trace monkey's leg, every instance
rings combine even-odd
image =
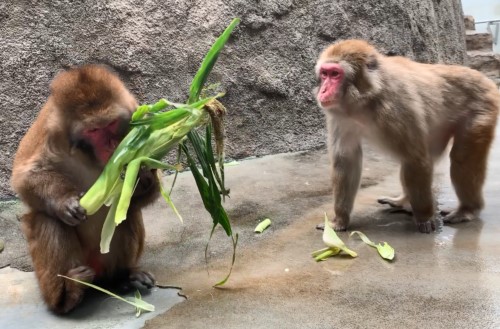
[[[360,182],[362,166],[362,152],[359,128],[348,121],[342,120],[341,118],[327,117],[327,122],[329,135],[328,146],[331,158],[332,170],[332,183],[333,191],[335,216],[331,222],[332,228],[337,231],[343,231],[347,229],[355,198]]]
[[[362,164],[362,150],[360,145],[359,145],[348,152],[334,152],[333,159],[333,183],[334,205],[335,216],[331,223],[334,230],[339,231],[345,231],[349,223],[350,217],[353,207],[355,197],[360,183]]]
[[[472,131],[463,131],[455,137],[453,146],[450,155],[451,163],[450,174],[453,185],[459,201],[459,205],[457,209],[452,212],[442,220],[446,223],[457,223],[477,219],[480,211],[483,207],[484,203],[482,193],[482,188],[485,180],[487,165],[487,161],[490,145],[493,139],[494,133],[494,126],[482,126],[479,130],[476,126],[476,132]]]
[[[87,220],[86,211],[79,203],[80,196],[83,191],[77,190],[74,181],[74,177],[62,174],[53,170],[41,169],[39,170],[32,170],[27,174],[18,178],[17,184],[18,193],[26,199],[31,207],[47,214],[53,218],[58,218],[68,225],[73,226],[79,225],[83,221]]]
[[[403,192],[400,196],[395,198],[389,197],[381,197],[376,201],[381,204],[386,204],[393,208],[395,212],[403,212],[407,213],[412,214],[412,211],[405,183],[404,184],[403,170],[401,166],[400,171],[400,179],[403,190]]]
[[[24,217],[23,222],[23,230],[28,240],[30,252],[42,295],[49,308],[56,313],[66,313],[73,309],[81,300],[84,294],[84,286],[75,282],[57,276],[58,273],[83,281],[91,282],[95,274],[91,268],[84,266],[82,249],[74,228],[57,219],[40,214],[31,214]]]
[[[429,233],[435,229],[434,216],[434,206],[432,190],[432,184],[433,164],[430,159],[420,159],[412,161],[408,161],[402,165],[402,175],[406,188],[416,224],[419,231],[423,233]]]

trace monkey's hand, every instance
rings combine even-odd
[[[143,168],[141,168],[138,175],[139,179],[137,186],[134,193],[134,197],[142,197],[150,194],[155,192],[154,191],[158,190],[158,185],[157,170],[155,169],[150,170]]]
[[[131,206],[141,208],[155,201],[160,195],[159,178],[157,174],[157,169],[147,169],[143,167],[140,170],[138,175],[139,179],[135,190],[133,195],[132,200]]]
[[[80,197],[77,195],[72,195],[74,196],[69,196],[53,205],[53,210],[56,216],[69,226],[75,226],[79,224],[87,219],[86,210],[80,205],[79,201]]]

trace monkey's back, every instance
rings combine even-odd
[[[419,63],[404,57],[383,57],[384,64],[389,68],[389,72],[396,72],[401,79],[395,76],[392,78],[399,82],[404,81],[403,88],[408,89],[411,94],[419,98],[420,101],[427,106],[429,111],[438,110],[445,110],[447,116],[460,116],[467,112],[473,111],[475,113],[487,112],[489,115],[498,114],[500,103],[500,94],[498,88],[493,81],[478,71],[464,66],[456,65]]]

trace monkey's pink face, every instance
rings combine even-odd
[[[337,63],[321,63],[318,69],[318,73],[320,84],[317,95],[317,100],[320,106],[324,109],[329,109],[333,107],[338,104],[341,85],[345,75],[345,72],[341,65]]]
[[[102,165],[105,165],[124,136],[128,128],[128,121],[120,118],[108,123],[109,124],[103,127],[88,129],[83,129],[82,136],[85,141],[91,145],[95,156],[100,161]]]

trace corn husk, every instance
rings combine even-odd
[[[154,104],[141,106],[134,112],[130,124],[132,128],[118,146],[97,180],[80,200],[81,206],[86,209],[88,215],[94,214],[103,206],[110,207],[101,234],[101,253],[108,253],[112,238],[116,226],[126,219],[128,210],[138,179],[140,169],[168,169],[178,171],[180,166],[165,163],[161,161],[168,152],[175,148],[186,155],[189,167],[194,177],[205,207],[213,219],[213,225],[210,238],[218,225],[222,226],[226,233],[233,241],[233,265],[237,238],[233,234],[228,216],[222,205],[222,200],[229,192],[224,185],[224,158],[221,133],[225,109],[218,100],[224,94],[218,94],[200,99],[204,85],[220,53],[235,27],[239,23],[239,19],[234,19],[209,50],[191,84],[187,103],[175,103],[163,98]],[[162,185],[161,192],[167,203],[178,213],[170,198],[169,194]],[[215,133],[216,157],[212,149],[212,128]],[[205,127],[204,137],[195,130],[200,127]],[[224,283],[229,276],[218,284]]]

